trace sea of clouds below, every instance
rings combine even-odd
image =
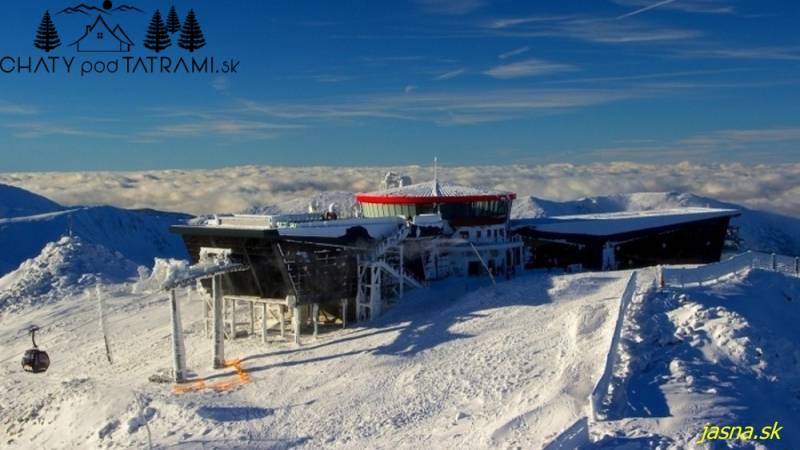
[[[289,167],[243,166],[205,170],[165,170],[130,172],[58,172],[0,173],[0,182],[24,188],[65,205],[94,205],[105,204],[128,208],[151,208],[200,214],[239,212],[255,207],[297,204],[297,198],[306,198],[323,191],[363,192],[378,189],[385,172],[391,170],[413,177],[414,183],[432,179],[432,168],[419,166],[385,167]],[[622,162],[582,165],[565,164],[445,167],[440,170],[440,179],[449,182],[511,190],[522,196],[533,196],[554,200],[569,200],[583,197],[641,192],[689,192],[754,208],[800,217],[800,163],[776,165],[712,164],[679,163],[670,165],[656,165]]]

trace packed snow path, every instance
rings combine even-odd
[[[165,298],[126,294],[123,287],[107,300],[115,365],[109,367],[97,328],[95,302],[79,296],[2,320],[0,338],[11,344],[2,349],[0,407],[2,444],[12,448],[147,447],[147,423],[155,445],[168,448],[539,448],[587,413],[588,395],[601,372],[614,324],[614,316],[628,273],[557,276],[530,273],[492,288],[475,280],[454,280],[412,293],[380,319],[343,330],[326,332],[316,341],[306,336],[301,347],[275,340],[266,346],[256,338],[226,343],[226,357],[240,357],[253,382],[233,391],[218,394],[211,391],[175,395],[171,385],[148,382],[148,377],[169,367],[169,315]],[[199,302],[183,303],[189,369],[209,376],[211,342],[203,337]],[[28,342],[16,332],[31,321],[43,326],[40,342],[54,361],[47,375],[22,374],[18,359]]]

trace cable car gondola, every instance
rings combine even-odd
[[[49,368],[50,362],[48,354],[44,351],[39,349],[35,341],[35,332],[39,330],[38,326],[33,325],[28,330],[32,340],[33,348],[26,351],[22,359],[22,367],[26,372],[35,373],[43,373]]]

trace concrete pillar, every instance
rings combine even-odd
[[[300,340],[301,320],[301,307],[296,304],[293,308],[293,314],[292,321],[293,327],[294,343],[298,345],[300,344]]]
[[[314,339],[316,339],[318,335],[318,331],[319,311],[319,304],[316,303],[312,305],[312,315],[313,331],[313,335]]]
[[[186,381],[186,366],[184,344],[183,339],[182,328],[179,304],[176,297],[175,290],[171,288],[170,293],[170,299],[172,330],[173,371],[176,383],[181,383]]]
[[[224,353],[224,319],[223,302],[224,304],[220,275],[216,275],[212,277],[213,316],[213,368],[218,369],[223,368],[225,364]]]
[[[285,308],[283,305],[279,305],[279,312],[280,332],[280,336],[281,338],[285,338]]]
[[[347,313],[348,299],[345,298],[341,300],[341,306],[342,314],[341,312],[342,324],[342,328],[346,328]]]

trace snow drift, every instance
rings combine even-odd
[[[106,283],[116,283],[126,280],[136,273],[137,266],[118,252],[113,252],[102,246],[84,242],[80,237],[63,237],[56,242],[48,243],[39,255],[22,263],[17,269],[0,278],[0,310],[18,308],[25,304],[44,303],[78,292],[100,281]]]

